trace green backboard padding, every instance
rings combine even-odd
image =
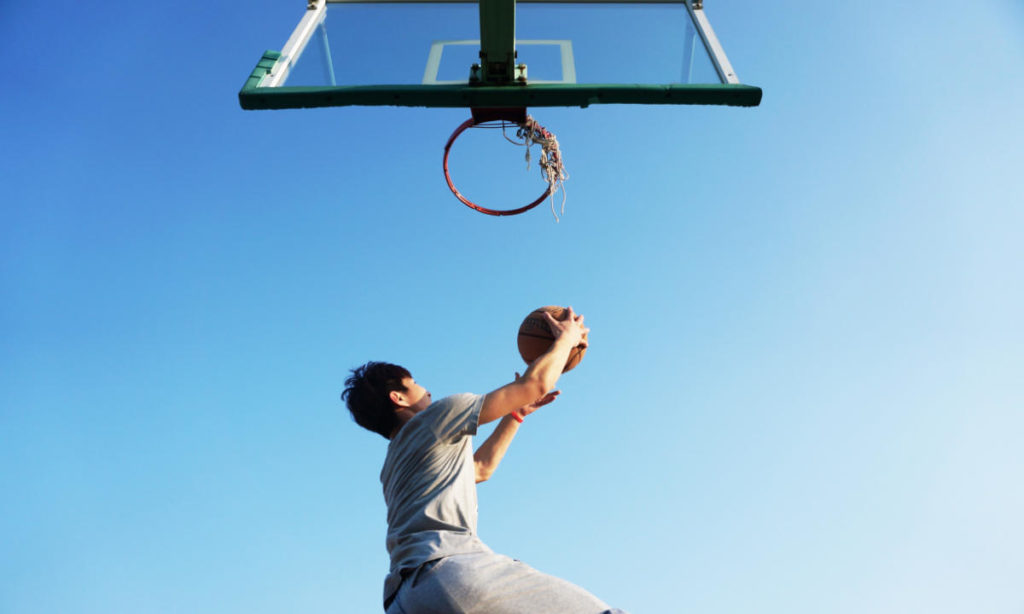
[[[242,108],[251,110],[351,106],[466,107],[540,107],[561,106],[586,107],[592,104],[648,104],[758,106],[762,96],[762,88],[740,84],[675,84],[653,85],[589,84],[540,84],[520,86],[414,85],[340,86],[260,88],[249,85],[258,81],[256,70],[238,96]]]

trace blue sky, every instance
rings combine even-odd
[[[1021,612],[1024,608],[1024,462],[1019,443],[1024,426],[1022,236],[1024,9],[1010,1],[898,5],[706,2],[706,10],[742,80],[765,88],[757,109],[618,106],[535,110],[536,118],[558,135],[570,175],[566,213],[557,225],[544,207],[512,219],[489,218],[462,207],[447,190],[440,172],[441,148],[466,111],[374,108],[252,112],[239,110],[236,93],[264,49],[280,49],[302,12],[303,2],[247,4],[3,4],[0,23],[6,66],[0,156],[0,493],[0,612],[375,612],[387,563],[378,472],[386,442],[354,426],[337,397],[348,369],[370,358],[402,362],[436,395],[494,389],[520,368],[513,337],[522,316],[541,304],[572,304],[587,316],[593,345],[582,365],[562,380],[562,398],[529,419],[495,478],[480,487],[481,535],[494,549],[571,580],[630,612]],[[464,144],[463,177],[482,159],[497,179],[479,189],[539,194],[539,180],[494,132]]]

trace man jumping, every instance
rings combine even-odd
[[[392,564],[384,585],[384,608],[388,614],[623,614],[572,583],[537,571],[520,562],[493,552],[477,537],[477,483],[487,480],[498,466],[524,417],[557,398],[559,391],[552,391],[573,348],[585,343],[583,317],[570,310],[562,322],[545,313],[555,341],[547,352],[536,359],[520,378],[486,395],[458,394],[431,403],[431,395],[401,366],[373,361],[354,369],[341,396],[358,424],[391,440],[381,473],[388,520],[387,546]],[[501,420],[495,430],[474,453],[471,444],[478,425]]]

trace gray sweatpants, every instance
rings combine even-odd
[[[491,553],[474,553],[451,556],[426,564],[404,580],[386,614],[627,614],[621,610],[614,609],[581,588],[569,582],[537,571],[525,564],[505,556]]]

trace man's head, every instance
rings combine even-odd
[[[394,431],[402,425],[408,418],[429,406],[431,399],[431,394],[413,380],[408,370],[398,365],[372,361],[354,369],[345,382],[345,389],[341,395],[356,422],[360,425],[389,439]]]

